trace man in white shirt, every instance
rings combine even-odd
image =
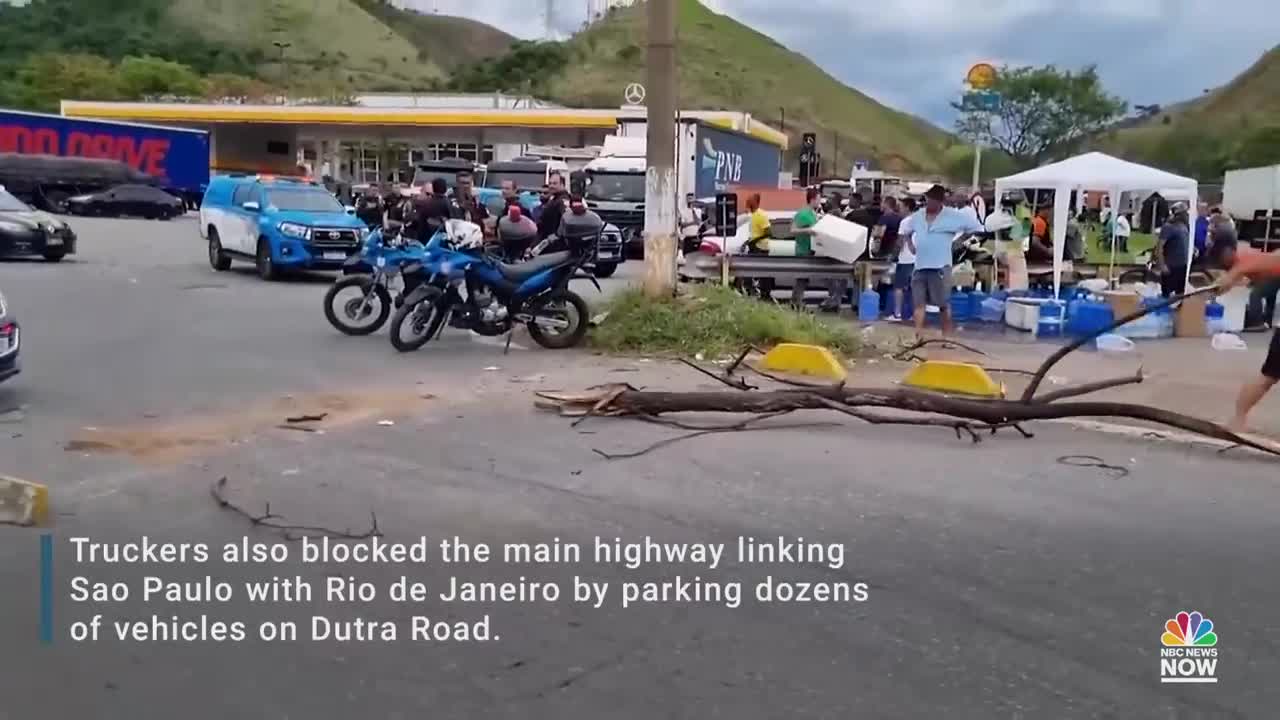
[[[912,198],[907,198],[901,201],[903,216],[898,229],[898,252],[894,269],[893,282],[893,313],[890,321],[897,322],[902,320],[905,290],[910,287],[916,258],[912,242],[908,242],[913,234],[913,216],[917,209],[917,202]]]
[[[1131,213],[1121,213],[1116,216],[1115,222],[1114,235],[1115,251],[1121,253],[1128,253],[1128,243],[1131,232]]]
[[[679,232],[681,241],[679,248],[682,254],[697,251],[699,243],[699,229],[702,222],[698,212],[693,206],[695,198],[694,194],[690,193],[685,196],[684,202],[678,210]]]

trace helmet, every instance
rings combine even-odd
[[[1011,229],[1014,224],[1014,218],[1009,214],[1002,210],[991,214],[987,218],[985,222],[985,229],[989,232],[994,233]]]
[[[450,242],[457,250],[475,250],[483,247],[483,232],[479,225],[462,220],[451,219],[446,222],[446,233]]]

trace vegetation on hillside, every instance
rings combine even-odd
[[[1192,101],[1143,113],[1144,117],[1102,134],[1095,143],[1099,148],[1205,181],[1218,180],[1227,169],[1280,163],[1280,46],[1276,46],[1228,84]]]
[[[790,155],[797,155],[802,132],[817,132],[824,173],[844,175],[856,159],[872,159],[891,171],[942,172],[942,154],[955,140],[923,120],[887,107],[834,79],[811,61],[729,17],[712,12],[696,0],[679,0],[678,33],[680,104],[685,109],[742,110],[775,127],[783,124],[792,141]],[[605,18],[563,43],[519,43],[508,56],[478,66],[455,78],[453,86],[461,90],[484,91],[499,90],[545,92],[549,98],[570,106],[615,107],[623,103],[622,91],[629,82],[644,82],[646,29],[643,5],[613,8]]]
[[[397,7],[388,0],[354,0],[358,5],[417,48],[416,60],[433,62],[440,67],[451,71],[506,53],[515,41],[514,37],[492,26],[466,18],[422,13]]]

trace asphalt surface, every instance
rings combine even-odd
[[[592,451],[632,451],[679,432],[633,421],[592,419],[577,427],[532,408],[533,388],[578,389],[604,381],[692,389],[704,378],[658,363],[543,350],[518,336],[512,353],[456,332],[418,353],[399,355],[381,335],[348,339],[329,328],[319,307],[326,277],[265,285],[245,269],[213,273],[191,218],[168,222],[76,220],[82,254],[61,264],[0,262],[0,286],[23,321],[25,373],[0,387],[0,428],[0,472],[48,483],[55,513],[52,645],[40,643],[39,530],[0,527],[0,718],[272,717],[277,718],[879,718],[1274,718],[1280,643],[1275,543],[1280,534],[1280,496],[1273,462],[1044,425],[1033,440],[1001,435],[975,446],[938,429],[803,425],[828,416],[778,420],[768,432],[710,435],[613,462]],[[196,543],[285,542],[296,555],[302,546],[213,502],[209,488],[226,476],[226,497],[254,514],[269,509],[295,523],[362,532],[374,516],[391,543],[429,538],[433,553],[426,564],[253,564],[123,565],[77,562],[70,538]],[[444,564],[436,543],[456,536],[472,543],[579,542],[589,556],[594,538],[729,544],[724,566]],[[683,578],[744,582],[744,603],[734,610],[714,602],[592,606],[571,602],[574,575],[617,583]],[[73,642],[71,625],[102,614],[106,624],[152,616],[246,622],[251,637],[242,642]],[[1160,684],[1161,632],[1178,610],[1202,610],[1218,632],[1218,684]],[[472,580],[538,580],[565,584],[560,602],[446,603],[436,599],[455,575]],[[738,536],[842,544],[846,562],[740,566],[732,555]],[[751,592],[766,576],[798,583],[868,583],[866,602],[758,603]],[[237,586],[231,602],[142,602],[137,596],[145,575],[171,579],[215,578]],[[389,620],[399,631],[398,642],[308,640],[311,616]],[[411,641],[412,616],[472,624],[488,613],[497,641]],[[312,603],[249,603],[239,593],[241,581],[295,576],[316,584]],[[73,576],[132,585],[131,600],[75,602],[71,595]],[[322,590],[331,577],[373,582],[381,595],[369,603],[327,603]],[[426,584],[432,595],[421,604],[392,602],[385,592],[400,575]],[[296,620],[305,639],[290,643],[257,640],[259,622]],[[316,433],[282,429],[286,415],[328,413]],[[1072,465],[1065,455],[1094,455],[1111,468]],[[635,267],[605,289],[624,286]]]

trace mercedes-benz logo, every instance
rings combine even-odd
[[[627,103],[633,105],[638,105],[643,103],[646,96],[646,92],[644,86],[638,83],[631,83],[625,88],[624,97]]]

